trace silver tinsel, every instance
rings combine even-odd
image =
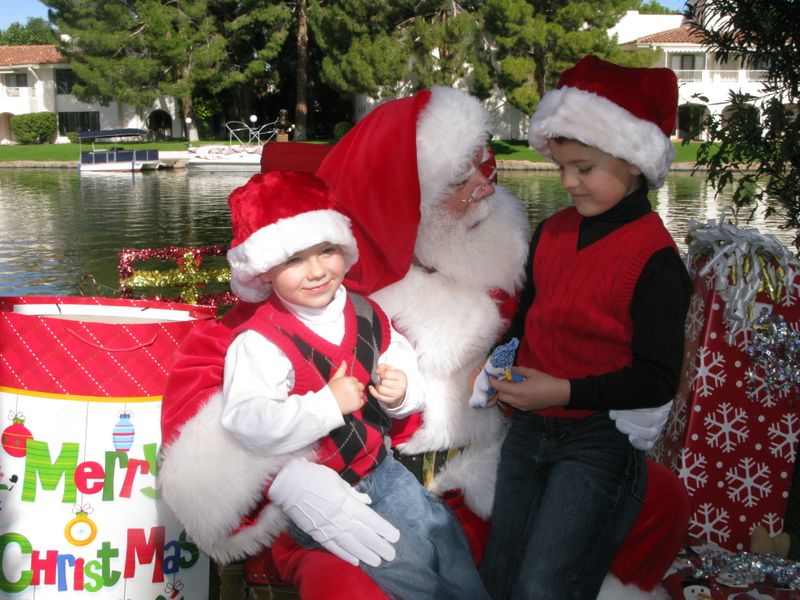
[[[763,315],[753,321],[753,339],[747,350],[753,367],[747,371],[748,383],[752,385],[761,380],[774,392],[782,397],[787,397],[793,389],[796,394],[800,393],[800,332],[794,329],[779,315]]]
[[[698,552],[695,575],[702,578],[715,577],[719,582],[732,587],[748,587],[755,584],[764,582],[780,588],[795,590],[800,590],[800,563],[781,558],[773,555],[752,554],[747,552],[733,553],[727,551],[706,548]]]

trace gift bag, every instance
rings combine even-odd
[[[656,458],[679,473],[692,499],[693,510],[689,534],[731,551],[749,550],[749,534],[759,524],[773,536],[782,530],[800,430],[800,274],[796,257],[773,237],[726,222],[724,216],[703,226],[694,223],[690,229],[687,259],[695,288],[686,323],[686,349],[683,377],[666,429],[655,451]]]
[[[112,600],[204,599],[208,597],[209,564],[159,497],[157,485],[161,395],[175,350],[190,330],[201,320],[215,317],[216,308],[158,302],[84,297],[0,297],[0,409],[2,445],[0,460],[0,597],[34,599],[88,597]]]

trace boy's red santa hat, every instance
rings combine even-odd
[[[422,211],[443,201],[452,194],[452,185],[462,182],[471,172],[475,158],[488,142],[491,128],[489,113],[477,99],[459,90],[437,86],[409,97],[390,101],[375,108],[340,140],[323,161],[317,173],[328,185],[336,197],[337,207],[352,220],[361,258],[347,274],[347,288],[366,295],[402,279],[411,266]],[[488,156],[481,170],[493,167],[493,157]]]
[[[650,188],[659,188],[663,184],[675,154],[670,138],[675,125],[678,97],[677,80],[673,70],[665,68],[637,68],[620,66],[588,55],[562,73],[557,88],[544,95],[530,120],[528,137],[531,147],[550,158],[547,139],[562,137],[578,141],[621,159],[639,168],[645,177]]]
[[[231,271],[231,289],[238,298],[247,302],[259,302],[267,297],[272,286],[263,282],[259,276],[284,262],[296,253],[323,242],[329,242],[341,247],[348,268],[358,260],[358,249],[350,227],[350,220],[334,208],[334,197],[322,180],[309,173],[276,171],[253,176],[245,185],[234,190],[229,197],[233,234],[233,238],[227,256]]]

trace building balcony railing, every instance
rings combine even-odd
[[[0,96],[5,97],[15,97],[13,98],[24,97],[32,98],[36,97],[36,92],[35,88],[29,87],[22,87],[0,86]]]
[[[741,83],[765,81],[767,72],[764,70],[674,70],[679,82],[727,83],[737,82]]]

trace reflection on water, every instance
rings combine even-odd
[[[686,251],[685,239],[688,229],[688,221],[693,220],[702,222],[719,218],[720,211],[730,201],[730,197],[715,198],[714,191],[703,176],[692,176],[688,173],[675,173],[670,175],[661,189],[650,192],[651,204],[661,217],[682,252]],[[547,216],[570,203],[569,197],[560,185],[558,175],[548,172],[502,172],[501,181],[523,200],[534,226]],[[792,250],[793,232],[780,229],[782,220],[777,214],[765,220],[761,214],[756,214],[750,222],[746,223],[747,213],[743,213],[739,226],[757,228],[761,233],[774,235]],[[728,214],[728,221],[733,218]]]
[[[190,173],[184,170],[137,174],[78,174],[75,170],[53,169],[0,169],[0,295],[79,294],[82,277],[90,273],[100,285],[100,291],[118,288],[117,253],[122,248],[227,244],[230,238],[230,223],[227,208],[227,198],[230,192],[247,181],[248,173]],[[717,217],[724,201],[717,201],[704,179],[683,174],[670,175],[664,188],[650,195],[654,205],[683,251],[688,219],[703,220]],[[514,191],[524,202],[534,225],[570,201],[560,185],[557,174],[548,172],[501,172],[500,181]],[[759,218],[751,224],[789,244],[793,235],[778,228],[779,218],[765,222]]]

